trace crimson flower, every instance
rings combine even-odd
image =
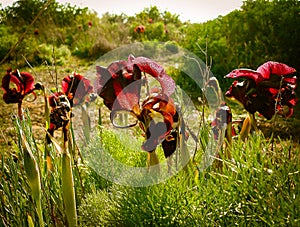
[[[96,66],[97,74],[97,79],[94,85],[95,92],[104,99],[104,104],[111,110],[132,110],[134,106],[139,105],[140,95],[140,91],[142,83],[141,73],[144,72],[149,74],[155,78],[160,84],[162,89],[161,93],[167,95],[168,97],[174,92],[175,88],[175,83],[171,77],[167,75],[163,68],[157,63],[148,58],[142,57],[135,57],[131,55],[128,57],[128,61],[122,60],[111,63],[107,68],[99,66]]]
[[[48,97],[48,101],[51,108],[50,115],[50,125],[48,131],[49,134],[53,136],[55,130],[60,129],[58,128],[64,127],[68,124],[72,115],[71,110],[72,106],[80,105],[86,102],[86,103],[90,101],[90,95],[93,91],[93,87],[88,79],[81,75],[76,73],[74,73],[62,79],[62,92],[57,92]],[[49,144],[51,141],[47,134],[47,140]]]
[[[50,115],[50,125],[47,131],[52,136],[54,135],[54,131],[58,129],[63,126],[68,124],[70,119],[71,107],[70,103],[66,95],[62,92],[57,92],[48,97],[49,104],[51,108]],[[46,136],[48,144],[52,141],[51,140],[47,134]]]
[[[222,105],[216,110],[216,114],[215,118],[212,122],[211,124],[214,135],[215,140],[219,140],[220,138],[220,132],[223,130],[221,129],[225,129],[225,135],[226,139],[227,137],[228,130],[226,129],[229,124],[232,123],[232,114],[229,106],[226,105],[226,103],[222,103]]]
[[[145,26],[141,25],[140,25],[136,27],[135,26],[134,32],[139,33],[144,33],[145,31]]]
[[[177,109],[173,101],[169,96],[175,91],[175,83],[159,64],[145,57],[134,57],[130,54],[128,61],[122,60],[114,62],[106,68],[98,66],[96,68],[98,77],[94,86],[97,94],[104,99],[104,103],[111,111],[111,120],[114,125],[118,127],[113,121],[119,113],[127,113],[137,119],[137,123],[126,126],[131,127],[139,123],[140,128],[144,131],[146,139],[142,146],[143,150],[150,152],[154,151],[161,141],[166,157],[170,156],[175,150],[177,146],[177,139],[179,131],[178,126],[179,117]],[[143,81],[142,72],[147,73],[157,79],[161,86],[161,90],[152,90],[146,99],[140,104],[140,92]]]
[[[62,89],[63,93],[67,96],[71,106],[74,106],[82,104],[84,102],[88,102],[89,100],[89,96],[86,96],[89,94],[93,92],[93,87],[88,79],[81,75],[76,73],[74,73],[64,78],[62,82]]]
[[[4,100],[6,104],[13,103],[22,103],[23,100],[25,96],[32,93],[34,94],[34,90],[38,89],[39,88],[34,85],[34,78],[30,73],[26,72],[20,72],[17,70],[13,71],[9,68],[6,73],[2,80],[2,88],[4,92],[3,97]],[[14,84],[13,88],[10,84]]]
[[[169,157],[175,150],[177,146],[178,131],[176,131],[175,126],[178,126],[179,122],[179,115],[176,107],[173,100],[165,95],[157,93],[153,93],[145,100],[144,100],[141,106],[141,110],[138,112],[134,109],[134,113],[139,121],[140,128],[144,131],[146,139],[142,145],[142,149],[150,152],[156,149],[156,148],[162,141],[162,146],[164,151],[165,157]]]
[[[257,70],[245,69],[236,69],[229,73],[225,78],[243,78],[244,80],[240,82],[235,80],[225,95],[230,98],[234,98],[243,104],[244,108],[250,113],[253,114],[257,111],[258,112],[268,119],[271,119],[274,114],[277,113],[286,117],[290,117],[293,113],[293,108],[296,104],[297,100],[295,92],[297,77],[291,75],[297,70],[285,64],[277,62],[269,61],[258,67]]]

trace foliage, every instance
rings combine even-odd
[[[12,53],[9,60],[15,59],[20,60],[20,54],[29,55],[34,52],[33,46],[37,47],[42,44],[46,45],[53,44],[57,49],[62,45],[67,45],[72,54],[84,58],[91,58],[95,59],[115,48],[136,41],[175,41],[182,47],[194,53],[201,58],[205,58],[199,47],[207,47],[207,54],[213,58],[212,71],[218,78],[223,89],[229,86],[229,82],[222,77],[233,69],[239,67],[255,68],[264,62],[269,60],[283,62],[294,67],[298,72],[300,70],[297,60],[300,52],[298,42],[300,34],[299,26],[300,20],[299,14],[300,10],[300,2],[295,0],[257,1],[245,1],[241,9],[207,22],[199,24],[192,24],[188,22],[181,22],[178,15],[166,11],[162,12],[155,6],[145,9],[133,17],[124,14],[118,15],[107,13],[99,18],[96,13],[89,10],[68,4],[63,5],[53,1],[30,29],[29,24],[42,8],[46,1],[30,0],[31,1],[18,0],[11,6],[5,8],[1,15],[1,41],[0,55],[1,59],[8,51],[8,47],[12,45],[23,32],[29,29],[25,38],[21,43],[17,51]],[[141,25],[145,27],[145,33],[135,33],[135,28]],[[32,59],[32,64],[37,59]]]
[[[0,59],[4,58],[5,56],[9,51],[10,47],[14,45],[17,42],[18,38],[17,34],[10,31],[13,30],[9,27],[2,25],[0,25]],[[13,59],[8,59],[11,60]]]
[[[294,67],[298,72],[300,69],[297,60],[300,52],[298,43],[300,32],[299,26],[300,20],[299,14],[300,10],[300,2],[295,0],[280,1],[282,0],[270,1],[261,0],[255,1],[244,1],[244,2],[241,10],[236,10],[222,17],[221,16],[215,19],[202,24],[193,24],[189,26],[184,30],[185,38],[182,42],[182,46],[197,54],[200,57],[204,57],[199,50],[198,45],[205,47],[208,43],[208,55],[213,57],[213,64],[212,71],[219,80],[223,89],[229,86],[228,82],[222,78],[228,72],[235,68],[256,68],[264,62],[271,60],[285,63]]]
[[[47,1],[29,0],[17,0],[13,5],[2,10],[0,16],[0,59],[3,59],[10,49],[20,38],[22,34],[27,33],[16,48],[10,55],[6,63],[22,65],[22,54],[34,65],[45,61],[52,62],[56,57],[56,64],[64,65],[65,61],[71,56],[94,59],[119,46],[138,41],[168,41],[165,48],[177,55],[177,45],[188,49],[204,60],[206,57],[199,47],[207,47],[208,55],[213,58],[212,70],[218,78],[223,89],[228,88],[231,81],[223,80],[223,76],[235,68],[240,67],[254,68],[268,60],[283,62],[300,71],[298,61],[300,52],[298,43],[300,30],[299,23],[300,2],[294,0],[256,1],[248,0],[244,2],[242,9],[201,24],[192,24],[180,21],[177,15],[167,12],[160,12],[157,7],[146,8],[134,17],[123,15],[105,14],[101,17],[87,9],[69,5],[61,5],[54,0],[32,27],[28,26]],[[80,226],[130,226],[134,225],[221,226],[244,225],[258,226],[271,225],[283,225],[298,226],[300,213],[299,206],[300,200],[299,169],[300,157],[299,144],[288,139],[274,138],[266,138],[261,134],[253,134],[243,141],[238,138],[233,139],[230,159],[220,155],[220,159],[223,163],[223,168],[210,167],[202,172],[196,171],[196,182],[189,182],[183,172],[161,184],[140,188],[124,186],[111,182],[99,175],[85,163],[72,160],[78,219]],[[1,149],[0,158],[0,195],[2,205],[0,209],[1,225],[10,226],[26,226],[39,221],[36,202],[33,197],[24,166],[24,151],[21,145],[22,138],[17,137],[13,143],[13,150]],[[28,113],[21,126],[16,124],[16,135],[21,130],[25,131],[26,140],[39,168],[41,179],[43,218],[45,226],[62,226],[67,224],[62,192],[61,188],[62,170],[61,156],[52,145],[48,147],[33,134],[33,126]],[[91,145],[103,145],[115,159],[132,166],[145,166],[146,153],[141,151],[139,146],[130,141],[131,136],[136,137],[141,132],[134,132],[121,136],[102,126],[100,130],[100,139]],[[168,72],[181,87],[193,97],[199,96],[195,91],[197,86],[181,71],[171,67]],[[44,155],[47,151],[52,164],[52,170],[48,171]],[[134,28],[140,25],[145,25],[145,33],[140,34],[134,33]],[[208,136],[206,130],[200,132],[200,139],[204,145]],[[148,45],[149,53],[160,51],[157,45]],[[199,145],[196,162],[204,152],[203,147]],[[97,148],[86,147],[93,152],[99,152]],[[163,158],[163,153],[161,149],[158,157]],[[282,130],[282,125],[275,130]]]

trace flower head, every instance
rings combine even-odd
[[[127,113],[137,119],[135,123],[127,125],[127,127],[135,126],[138,122],[140,127],[144,132],[145,140],[142,146],[143,150],[150,152],[154,151],[159,144],[162,143],[166,158],[170,156],[175,150],[177,146],[177,139],[179,131],[174,128],[178,127],[179,117],[176,106],[170,97],[175,89],[175,83],[170,76],[168,76],[162,67],[154,61],[144,57],[134,57],[130,55],[127,61],[122,60],[114,62],[106,68],[98,66],[96,67],[98,78],[94,87],[98,95],[104,99],[104,103],[111,111],[111,122],[117,127],[125,128],[115,123],[115,119],[121,114]],[[140,91],[143,83],[142,72],[148,73],[156,79],[161,84],[161,89],[152,89],[150,93],[145,100],[140,103]]]
[[[136,27],[135,26],[134,32],[139,33],[144,33],[145,31],[145,26],[141,25],[140,25]]]
[[[235,80],[225,95],[230,98],[234,98],[243,104],[244,108],[250,113],[253,114],[257,111],[268,119],[271,119],[275,112],[286,117],[293,115],[293,108],[296,104],[297,100],[295,92],[297,78],[294,76],[290,76],[297,70],[282,63],[269,61],[260,66],[256,71],[249,69],[238,69],[234,70],[224,77],[227,78],[243,78],[244,80],[240,82]]]
[[[23,100],[26,95],[33,93],[33,95],[36,88],[34,84],[34,78],[30,73],[26,72],[19,72],[19,70],[12,71],[12,70],[13,69],[9,68],[6,73],[2,80],[2,88],[4,92],[3,97],[4,100],[6,104],[13,103],[22,103]],[[11,87],[11,84],[13,84],[16,86]]]
[[[217,141],[220,137],[220,133],[222,130],[226,130],[227,126],[232,122],[232,114],[229,106],[226,105],[226,103],[222,103],[222,105],[216,110],[216,114],[215,118],[212,122],[211,124],[213,133],[214,133],[214,137]],[[227,133],[227,131],[224,132]]]
[[[89,94],[93,92],[93,87],[88,79],[81,75],[76,73],[74,73],[64,78],[62,82],[62,90],[68,98],[69,102],[70,102],[71,106],[74,106],[82,104],[84,102],[88,102],[89,100],[89,96],[86,96]]]
[[[50,125],[48,129],[48,133],[53,137],[54,131],[67,124],[68,124],[71,116],[71,105],[66,95],[62,92],[57,92],[48,97],[49,104],[51,108],[50,115]],[[52,142],[48,135],[46,136],[48,143]]]

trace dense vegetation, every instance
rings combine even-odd
[[[194,53],[209,64],[212,57],[212,72],[218,78],[223,91],[227,90],[232,81],[222,77],[235,68],[247,67],[253,69],[269,60],[283,62],[300,72],[300,25],[300,2],[296,0],[245,0],[241,9],[200,24],[180,21],[179,16],[166,11],[162,12],[156,7],[146,8],[135,16],[106,14],[100,16],[88,9],[70,5],[62,5],[53,0],[17,0],[12,5],[2,9],[0,15],[0,68],[3,76],[13,72],[5,71],[9,67],[29,70],[42,85],[28,91],[26,95],[38,94],[35,102],[28,102],[24,95],[18,106],[18,116],[13,115],[16,106],[5,104],[1,97],[0,104],[6,105],[0,112],[0,128],[2,134],[0,140],[0,226],[72,226],[72,220],[80,226],[237,226],[300,226],[300,197],[299,166],[300,162],[299,127],[295,127],[295,122],[299,124],[299,111],[296,106],[294,116],[287,120],[275,115],[270,121],[258,122],[259,130],[242,137],[241,133],[227,140],[218,155],[211,155],[206,149],[209,145],[209,138],[214,138],[210,131],[212,121],[205,118],[207,107],[196,105],[197,113],[187,108],[188,115],[201,119],[201,127],[194,122],[194,118],[189,119],[199,132],[194,135],[190,133],[190,138],[200,142],[194,152],[193,162],[187,171],[182,171],[161,183],[142,187],[119,185],[100,174],[92,163],[103,166],[104,150],[121,163],[146,168],[147,152],[141,151],[141,130],[135,128],[130,131],[113,130],[105,107],[99,96],[95,103],[89,103],[89,108],[94,108],[97,128],[92,138],[83,131],[83,136],[91,143],[82,143],[74,137],[76,128],[70,122],[88,126],[89,119],[86,113],[87,103],[81,103],[79,114],[74,107],[68,109],[68,124],[57,126],[54,138],[46,137],[46,131],[54,125],[53,114],[66,101],[50,101],[61,88],[55,88],[54,73],[58,74],[58,81],[73,71],[73,65],[80,74],[106,53],[118,47],[137,42],[153,41],[145,46],[162,56],[163,47],[176,54],[182,48]],[[185,74],[174,67],[167,72],[195,100],[200,96],[195,84]],[[7,93],[22,92],[27,82],[18,74],[11,83],[15,87],[2,91]],[[229,102],[235,118],[239,118],[240,108]],[[162,148],[158,146],[157,153],[162,164],[166,163]],[[213,162],[203,168],[201,163],[207,155]],[[119,167],[109,162],[117,173]],[[73,99],[72,95],[65,94],[66,99]],[[69,76],[69,86],[73,86],[73,82]],[[191,104],[182,102],[182,107]],[[167,42],[160,45],[154,42]],[[22,103],[25,110],[22,114]],[[280,131],[278,137],[275,130]]]
[[[255,68],[267,60],[283,62],[300,71],[298,60],[300,56],[300,47],[297,43],[300,39],[300,2],[296,0],[284,0],[268,1],[264,0],[252,1],[245,1],[241,9],[207,22],[199,24],[179,21],[179,16],[166,11],[162,12],[156,7],[147,8],[134,16],[107,14],[100,16],[86,8],[80,8],[70,5],[63,5],[51,0],[46,9],[43,8],[48,1],[26,0],[18,0],[11,6],[2,9],[0,17],[0,59],[4,58],[15,43],[22,37],[21,43],[7,56],[6,62],[10,61],[17,66],[24,66],[23,54],[35,67],[46,60],[51,61],[53,46],[58,64],[63,64],[64,59],[72,55],[82,58],[96,59],[105,53],[119,46],[138,41],[171,41],[196,54],[205,61],[205,57],[199,47],[207,50],[208,55],[212,57],[213,65],[212,71],[218,78],[224,88],[228,86],[227,82],[221,79],[232,69],[239,67]],[[42,13],[32,26],[31,23],[42,9]],[[145,29],[136,29],[139,25]],[[25,31],[26,35],[21,37]]]

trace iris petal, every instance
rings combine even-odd
[[[295,69],[285,64],[277,62],[271,61],[269,61],[258,67],[256,71],[260,73],[263,77],[265,79],[269,79],[271,75],[275,75],[284,76],[292,74],[297,71]]]

